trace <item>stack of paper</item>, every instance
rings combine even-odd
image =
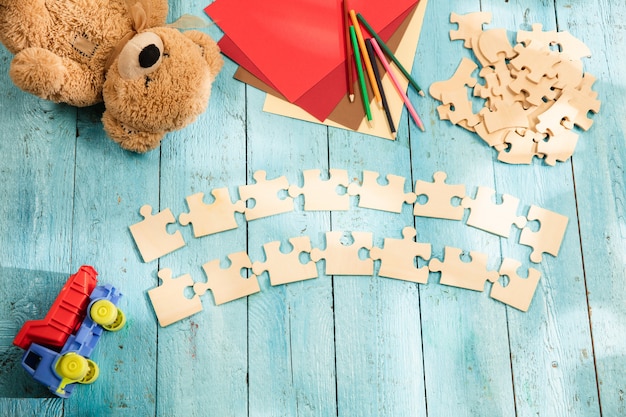
[[[372,105],[375,120],[380,120],[373,129],[366,125],[359,95],[352,104],[347,98],[346,45],[343,6],[343,0],[318,0],[313,2],[298,0],[270,0],[262,2],[250,0],[217,0],[204,10],[225,34],[218,43],[224,54],[241,66],[234,77],[268,93],[264,107],[264,111],[358,131],[386,138],[394,138],[386,125],[383,111]],[[350,0],[350,6],[367,18],[373,28],[388,45],[405,68],[412,67],[427,0],[395,0],[391,2],[384,0]],[[387,96],[391,113],[396,125],[400,117],[403,105],[402,99],[396,94],[388,77],[384,75],[383,82],[386,90],[394,93]],[[402,78],[404,90],[407,82]]]

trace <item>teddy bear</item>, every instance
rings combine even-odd
[[[104,102],[103,125],[108,136],[123,148],[134,152],[145,152],[158,147],[166,133],[182,128],[195,120],[207,107],[213,82],[223,64],[219,48],[211,37],[198,30],[181,31],[165,24],[168,11],[167,0],[0,0],[0,40],[14,56],[10,64],[9,74],[14,83],[23,90],[44,99],[81,107]]]

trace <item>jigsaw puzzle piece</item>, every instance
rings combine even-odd
[[[266,171],[260,170],[253,173],[253,177],[256,183],[239,186],[239,194],[242,201],[254,200],[254,206],[245,208],[245,216],[248,221],[283,213],[293,211],[294,207],[292,198],[288,196],[281,198],[280,193],[283,192],[286,194],[289,187],[288,179],[283,176],[267,181]]]
[[[510,42],[505,29],[489,29],[481,33],[477,40],[477,46],[474,46],[473,50],[476,51],[477,47],[487,63],[488,65],[492,65],[498,62],[505,62],[506,59],[514,58],[517,54]],[[484,62],[482,66],[486,66]]]
[[[561,31],[557,32],[557,36],[556,43],[560,45],[561,49],[561,54],[567,57],[572,60],[580,60],[584,57],[591,57],[591,51],[587,45],[567,31]]]
[[[578,110],[577,115],[570,121],[574,124],[578,126],[585,131],[589,129],[593,123],[593,120],[587,117],[589,112],[598,113],[600,109],[601,103],[600,101],[596,99],[597,93],[591,94],[591,95],[587,93],[571,87],[566,87],[562,92],[561,97],[564,97],[570,105]]]
[[[359,196],[359,207],[391,212],[400,213],[404,203],[411,204],[415,201],[416,197],[414,193],[404,191],[406,179],[400,176],[389,174],[386,176],[387,184],[383,185],[379,184],[378,179],[381,174],[371,171],[363,171],[363,180],[360,185],[356,182],[349,184],[348,189],[348,194],[352,196]]]
[[[281,242],[279,241],[270,242],[263,245],[266,259],[266,262],[254,262],[252,266],[253,271],[257,276],[267,270],[269,276],[271,285],[275,286],[319,277],[316,265],[312,260],[302,264],[300,257],[302,253],[310,253],[312,249],[310,240],[308,236],[290,238],[289,241],[293,248],[290,252],[286,253],[280,250]]]
[[[429,265],[429,270],[433,272],[441,272],[440,284],[462,288],[482,292],[486,281],[496,282],[499,276],[496,271],[489,271],[487,267],[487,255],[479,252],[469,251],[470,262],[466,262],[462,259],[463,253],[462,249],[446,246],[444,249],[444,257],[443,261],[436,258],[431,259]]]
[[[464,57],[450,79],[442,81],[438,81],[431,84],[429,91],[432,97],[443,102],[442,95],[446,92],[459,90],[466,91],[465,86],[473,88],[477,81],[472,75],[477,66],[471,59]]]
[[[431,245],[426,243],[420,243],[416,242],[417,233],[415,228],[409,227],[405,227],[402,231],[403,238],[399,239],[385,238],[383,244],[382,248],[375,247],[370,250],[370,258],[374,260],[381,260],[381,265],[378,275],[382,277],[397,279],[417,283],[426,284],[428,280],[429,271],[427,266],[416,268],[416,258],[420,257],[425,260],[429,260],[431,256]]]
[[[519,71],[526,69],[530,70],[526,77],[532,82],[539,83],[542,77],[554,78],[557,75],[555,65],[561,61],[560,53],[548,50],[540,50],[529,47],[525,47],[518,43],[513,49],[518,55],[510,61],[512,67]]]
[[[499,275],[508,277],[508,284],[504,286],[498,281],[494,282],[490,293],[490,297],[522,311],[527,312],[537,287],[541,274],[539,271],[533,268],[529,268],[527,278],[523,278],[518,275],[517,271],[522,264],[514,259],[504,258],[499,271]]]
[[[470,214],[467,221],[467,225],[504,237],[509,238],[511,226],[514,224],[519,228],[525,227],[526,221],[526,217],[516,215],[519,204],[519,199],[507,194],[502,195],[502,203],[495,203],[495,190],[485,187],[478,187],[475,198],[465,197],[462,201],[462,207],[470,209]]]
[[[155,215],[152,214],[153,208],[149,205],[145,205],[140,208],[140,213],[145,219],[128,227],[131,233],[144,262],[149,262],[165,255],[185,246],[185,241],[179,230],[172,234],[167,232],[167,225],[177,221],[169,208],[163,210]]]
[[[179,216],[179,223],[184,226],[192,224],[194,236],[197,238],[237,228],[238,226],[235,216],[235,212],[243,213],[245,209],[245,205],[243,201],[232,202],[228,188],[220,188],[210,191],[214,198],[214,202],[209,204],[204,203],[204,193],[200,192],[187,197],[186,200],[189,211],[188,213],[181,213]]]
[[[364,249],[371,250],[373,245],[373,236],[371,232],[352,232],[350,237],[349,233],[345,233],[340,231],[330,231],[326,233],[326,248],[323,250],[316,248],[311,249],[311,259],[315,262],[325,258],[325,273],[328,275],[373,275],[373,261],[371,258],[361,259],[360,252]]]
[[[444,183],[447,177],[446,173],[442,171],[438,171],[433,174],[434,182],[428,182],[420,180],[416,181],[414,191],[417,197],[424,195],[429,199],[423,205],[419,201],[415,201],[413,213],[416,216],[456,220],[462,220],[464,213],[464,208],[460,205],[454,205],[451,201],[455,198],[461,199],[465,197],[466,193],[465,185],[461,184],[453,185]]]
[[[321,179],[321,170],[317,169],[303,171],[304,182],[302,187],[291,185],[288,190],[291,197],[295,198],[300,195],[304,195],[304,211],[328,211],[349,210],[350,204],[350,197],[347,193],[339,194],[338,187],[348,187],[349,183],[348,174],[347,170],[333,169],[329,170],[330,175],[328,179]]]
[[[554,134],[550,134],[547,140],[543,140],[538,142],[537,150],[538,154],[544,155],[544,159],[547,165],[554,166],[558,160],[559,161],[564,162],[572,156],[578,141],[579,134],[562,126]]]
[[[533,157],[537,156],[538,142],[542,140],[545,136],[545,134],[541,134],[528,129],[527,129],[521,134],[514,130],[508,132],[505,138],[505,142],[509,145],[507,149],[501,150],[498,155],[498,160],[510,164],[531,164]]]
[[[556,30],[547,31],[543,31],[543,25],[539,23],[533,23],[531,31],[518,30],[516,37],[516,41],[526,47],[543,51],[547,51],[551,50],[551,46],[558,42],[558,36]]]
[[[442,99],[443,105],[436,108],[442,120],[450,120],[450,122],[456,125],[465,120],[467,126],[472,127],[479,123],[481,119],[478,114],[473,114],[472,103],[468,97],[468,93],[465,89],[447,91],[442,93]]]
[[[502,129],[492,132],[487,131],[483,120],[481,122],[474,126],[475,131],[478,136],[485,142],[490,146],[498,150],[506,149],[505,138],[509,131],[515,130],[515,128],[506,128]]]
[[[244,277],[242,273],[244,269],[252,268],[252,264],[246,252],[239,252],[228,255],[231,264],[226,268],[220,267],[220,260],[216,259],[206,263],[202,266],[208,281],[204,283],[198,282],[194,284],[193,288],[196,293],[201,296],[210,288],[216,305],[218,305],[241,298],[260,292],[260,288],[257,277],[253,273],[249,278]]]
[[[531,262],[538,263],[542,262],[542,253],[548,253],[556,257],[559,252],[569,220],[568,217],[534,205],[532,204],[526,217],[530,221],[539,221],[540,225],[539,231],[535,232],[528,226],[523,229],[520,235],[519,243],[533,248],[530,258]]]
[[[189,274],[185,274],[177,278],[172,278],[172,272],[170,268],[160,269],[157,274],[163,283],[147,292],[158,320],[160,326],[164,327],[175,322],[186,318],[203,310],[202,304],[199,295],[195,294],[190,298],[186,297],[184,293],[186,288],[191,289],[194,283],[193,279]]]
[[[464,47],[469,48],[467,49],[473,48],[478,38],[483,31],[482,26],[491,22],[492,16],[491,12],[474,12],[461,15],[453,12],[450,15],[450,23],[454,23],[458,24],[458,29],[449,31],[450,40],[464,40]]]
[[[521,102],[513,102],[509,103],[503,102],[496,105],[496,110],[492,111],[486,108],[481,109],[479,113],[484,118],[482,122],[489,133],[508,128],[528,128],[529,124],[527,113]]]

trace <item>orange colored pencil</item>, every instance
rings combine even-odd
[[[354,90],[353,63],[353,53],[350,36],[350,20],[348,4],[348,0],[343,0],[343,18],[345,29],[346,45],[346,65],[348,88],[348,97],[351,103],[353,102],[355,97]]]
[[[376,80],[366,47],[363,36],[355,11],[351,9],[349,12],[350,17],[355,30],[358,43],[368,76],[373,93],[379,107],[382,108],[382,99],[377,85]]]

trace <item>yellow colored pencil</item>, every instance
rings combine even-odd
[[[358,22],[356,14],[354,10],[350,10],[349,13],[355,32],[358,43],[359,48],[361,52],[372,90],[377,103],[380,108],[382,108],[382,99],[376,81],[371,62],[370,61],[359,22]]]

